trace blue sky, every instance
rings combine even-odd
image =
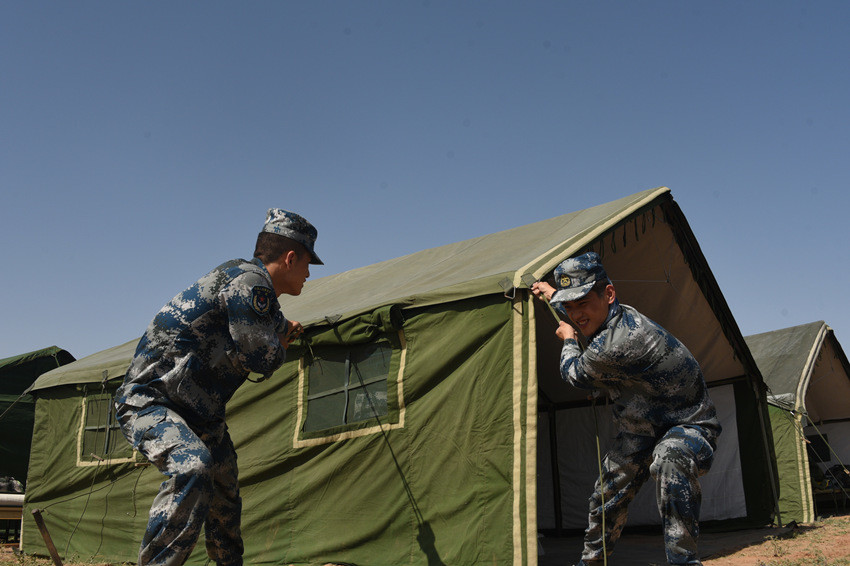
[[[850,350],[848,225],[850,164],[850,2],[773,0],[744,2],[464,1],[45,2],[36,0],[0,2],[0,232],[2,239],[0,358],[56,344],[79,358],[138,337],[164,302],[224,259],[250,256],[267,207],[282,207],[302,213],[320,229],[317,250],[327,265],[312,270],[315,278],[586,208],[657,186],[668,186],[686,216],[744,335],[825,319]]]

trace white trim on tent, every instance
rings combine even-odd
[[[523,358],[522,354],[523,340],[523,326],[522,307],[519,297],[515,297],[512,306],[513,352],[513,378],[512,397],[513,419],[513,477],[512,481],[513,501],[513,563],[518,566],[523,565],[522,522],[521,495],[523,486],[522,467],[523,454],[522,447],[523,438],[522,429],[522,398],[523,376]]]
[[[529,292],[527,303],[520,303],[528,313],[527,336],[528,357],[527,374],[526,431],[526,450],[525,454],[526,468],[526,519],[527,523],[526,536],[528,559],[529,566],[537,566],[537,514],[536,510],[537,496],[537,420],[538,391],[537,374],[535,318],[534,298]]]
[[[822,325],[810,349],[797,386],[795,404],[795,410],[807,412],[806,408],[805,399],[806,395],[816,362],[822,347],[828,328],[826,325]]]

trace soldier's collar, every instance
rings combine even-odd
[[[618,314],[619,314],[622,309],[620,305],[619,300],[615,298],[613,302],[609,306],[608,315],[605,321],[605,326],[613,318]]]

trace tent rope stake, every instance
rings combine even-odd
[[[44,540],[55,566],[64,566],[60,558],[41,514],[41,509],[33,509],[32,514],[39,530]]]

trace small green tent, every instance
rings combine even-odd
[[[771,392],[768,398],[770,419],[773,435],[780,487],[779,503],[781,520],[785,523],[793,521],[803,523],[815,521],[816,516],[815,500],[810,465],[814,464],[823,472],[833,465],[841,463],[850,464],[850,364],[831,328],[821,320],[807,324],[749,336],[745,338]],[[813,463],[809,456],[810,452],[815,456]]]
[[[703,507],[707,521],[764,524],[771,520],[774,502],[763,382],[683,214],[666,188],[657,188],[579,212],[432,249],[309,282],[299,297],[281,296],[283,312],[306,325],[305,338],[289,347],[288,360],[268,381],[244,384],[228,404],[228,422],[239,457],[247,564],[321,564],[336,562],[376,565],[537,565],[539,530],[569,528],[573,512],[584,514],[597,463],[586,448],[594,442],[586,427],[589,408],[584,394],[565,385],[557,375],[559,346],[554,336],[556,323],[547,307],[532,298],[528,285],[548,275],[564,258],[592,249],[600,253],[624,303],[636,306],[677,335],[700,361],[722,412],[725,430],[714,473],[705,477]],[[37,415],[26,508],[40,508],[59,552],[69,558],[114,562],[135,560],[148,509],[162,476],[132,453],[115,428],[108,402],[130,361],[136,342],[127,343],[48,373],[36,383]],[[44,544],[30,520],[24,530],[24,550],[44,554]],[[634,515],[650,523],[658,521],[655,503],[635,505]],[[189,562],[204,563],[203,545],[199,545]]]
[[[46,348],[0,360],[0,438],[0,477],[12,477],[24,484],[26,480],[34,418],[34,398],[25,392],[41,374],[75,360],[69,352],[54,346]]]

